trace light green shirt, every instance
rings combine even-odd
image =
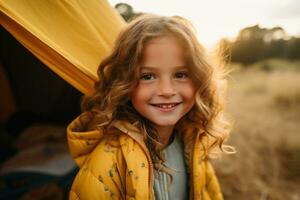
[[[167,147],[162,152],[165,159],[165,163],[172,175],[173,179],[172,183],[170,183],[170,177],[164,172],[154,170],[154,191],[156,200],[181,200],[188,199],[188,177],[185,165],[184,158],[184,154],[182,144],[180,139],[178,135],[176,134],[174,139],[172,143]]]

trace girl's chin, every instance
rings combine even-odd
[[[164,122],[154,123],[156,122],[153,123],[156,128],[172,128],[176,125],[177,121],[175,122],[168,122],[162,123]]]

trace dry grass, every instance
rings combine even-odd
[[[272,71],[268,72],[259,70],[238,70],[233,74],[233,78],[229,83],[227,110],[234,122],[232,134],[228,143],[236,147],[237,151],[236,155],[225,155],[214,163],[218,174],[224,195],[227,200],[290,200],[296,200],[300,199],[300,192],[299,188],[300,182],[300,71]]]

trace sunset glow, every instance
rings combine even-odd
[[[202,0],[197,1],[187,0],[169,0],[159,1],[141,0],[137,1],[131,0],[109,0],[112,6],[120,2],[128,4],[132,6],[135,12],[146,12],[164,15],[180,15],[192,21],[198,33],[199,40],[206,46],[211,46],[224,37],[229,38],[234,38],[238,33],[240,29],[258,24],[262,27],[269,28],[276,26],[280,26],[285,29],[286,33],[290,35],[300,36],[300,1],[296,0],[244,0],[226,0],[228,1],[212,0],[208,1]]]

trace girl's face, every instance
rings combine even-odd
[[[195,88],[191,78],[191,75],[186,65],[186,60],[184,54],[184,50],[178,41],[173,36],[165,36],[156,38],[149,41],[144,48],[143,57],[140,68],[140,77],[138,85],[133,91],[131,100],[134,107],[140,114],[152,122],[156,129],[165,128],[174,128],[175,124],[193,107],[195,96]]]

